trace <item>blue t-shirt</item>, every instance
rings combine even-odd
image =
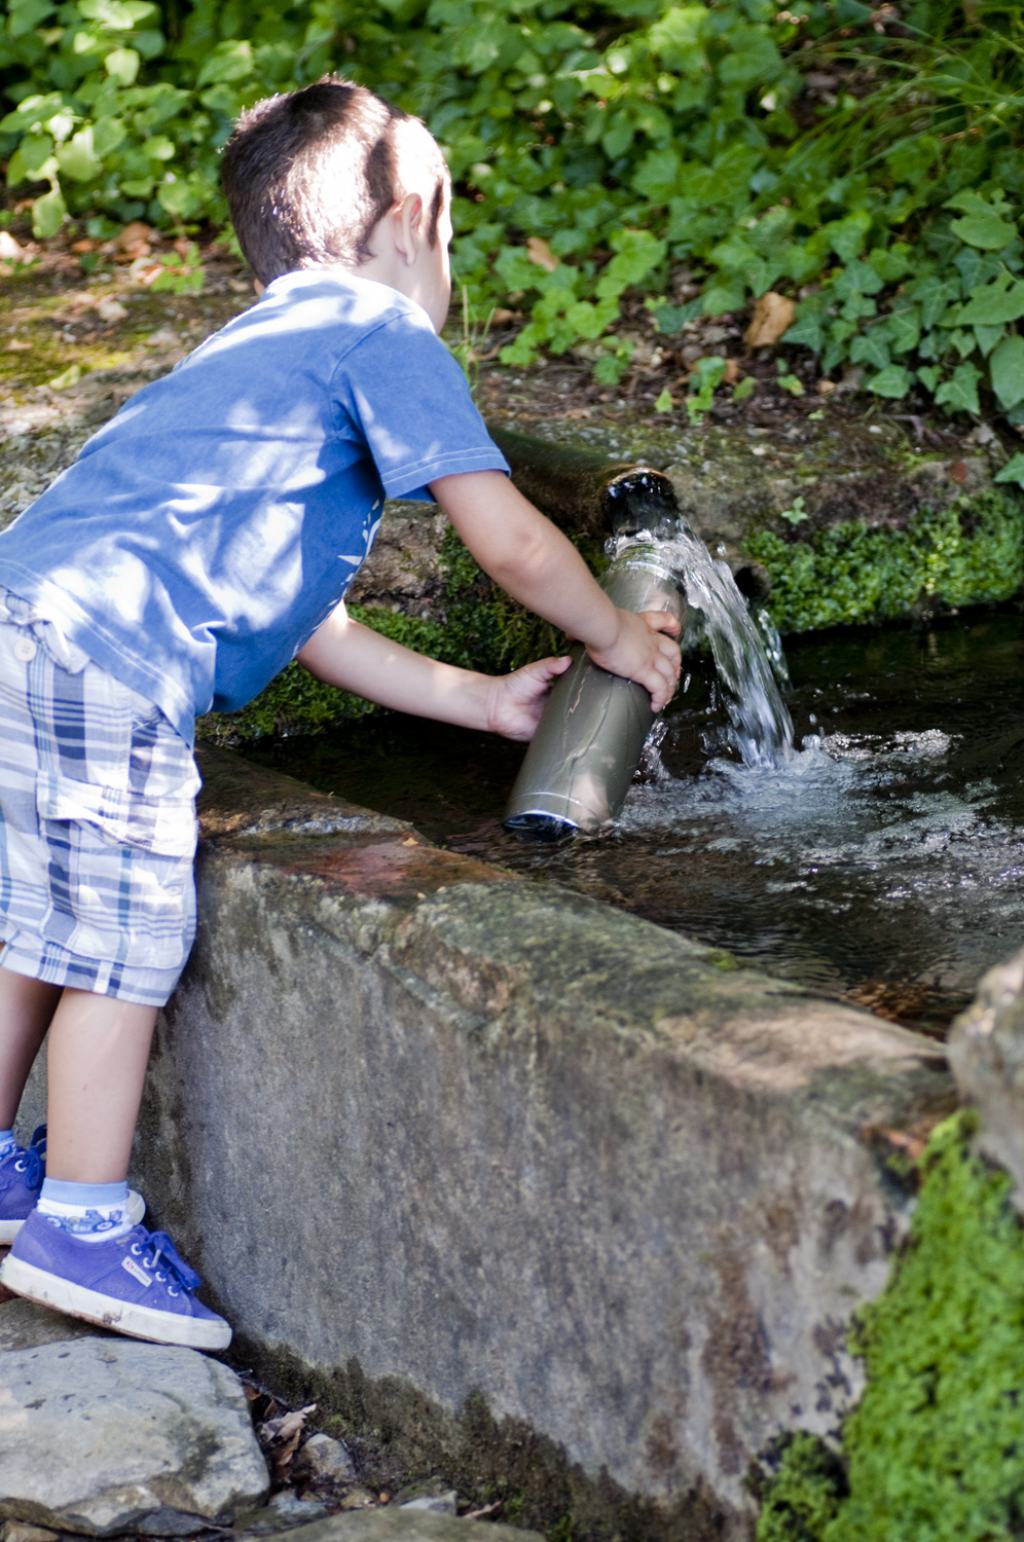
[[[0,585],[39,605],[90,658],[159,706],[190,743],[197,714],[244,706],[296,653],[337,604],[371,548],[385,497],[425,496],[426,484],[451,473],[508,469],[472,402],[463,374],[419,305],[384,285],[327,269],[296,271],[273,282],[256,304],[207,340],[165,377],[142,389],[85,445],[78,460],[0,535]]]

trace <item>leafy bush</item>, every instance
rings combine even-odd
[[[825,373],[858,365],[867,391],[889,401],[922,391],[951,412],[977,413],[989,406],[1024,424],[1024,249],[1017,230],[1024,193],[1020,108],[1024,86],[1024,18],[1007,0],[907,0],[875,10],[857,0],[809,0],[797,11],[781,0],[618,0],[382,0],[359,8],[324,0],[214,4],[212,0],[9,0],[0,40],[0,82],[12,107],[0,122],[9,185],[33,189],[36,233],[51,236],[68,214],[148,219],[180,232],[224,217],[216,185],[216,156],[239,109],[258,97],[338,68],[424,116],[447,148],[458,192],[456,264],[478,326],[496,305],[515,305],[525,324],[501,355],[511,365],[583,347],[601,380],[614,383],[628,367],[636,326],[623,327],[623,304],[642,292],[656,328],[669,335],[699,318],[740,311],[771,289],[798,302],[784,346],[812,350]],[[716,356],[696,383],[697,414],[725,374]],[[1006,473],[1024,484],[1024,458]]]

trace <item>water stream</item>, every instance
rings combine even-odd
[[[793,724],[779,688],[789,681],[780,639],[765,617],[759,625],[739,591],[726,561],[713,557],[704,542],[679,521],[672,533],[648,537],[681,580],[690,610],[686,641],[688,649],[703,635],[710,647],[732,731],[732,743],[743,765],[753,768],[783,766],[793,753]]]

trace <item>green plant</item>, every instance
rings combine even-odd
[[[460,288],[459,308],[460,320],[460,331],[450,339],[451,351],[459,362],[471,386],[475,385],[493,317],[493,309],[481,320],[477,319],[473,311],[467,286],[463,284]]]
[[[711,407],[714,393],[726,374],[727,361],[719,356],[712,355],[697,360],[691,371],[691,380],[695,388],[685,397],[685,404],[690,422],[695,425],[700,423]]]
[[[593,0],[393,0],[346,8],[331,0],[176,0],[10,0],[0,26],[0,83],[8,104],[0,129],[8,186],[31,197],[36,234],[53,235],[67,215],[147,220],[177,234],[225,219],[216,179],[218,153],[239,110],[260,95],[307,82],[337,66],[425,117],[444,144],[453,171],[463,337],[476,338],[496,305],[517,310],[523,324],[500,356],[514,366],[581,348],[601,381],[614,386],[631,366],[639,330],[670,338],[702,318],[744,311],[770,290],[795,300],[796,316],[779,345],[778,386],[795,394],[803,387],[793,359],[810,349],[826,375],[855,366],[868,393],[888,402],[916,393],[957,414],[994,411],[1024,428],[1024,246],[1017,231],[1024,199],[1024,15],[1006,0],[896,0],[881,9],[851,0],[810,0],[797,10],[782,0],[628,0],[615,7]],[[707,358],[685,405],[695,422],[708,412],[720,383]],[[685,268],[691,297],[678,303],[674,277]],[[1024,463],[1012,457],[1004,475],[1024,485]]]
[[[1024,1346],[1024,1230],[1010,1200],[1010,1177],[980,1160],[970,1151],[971,1116],[961,1113],[935,1130],[921,1163],[923,1180],[908,1239],[887,1292],[862,1312],[855,1336],[856,1352],[864,1357],[868,1378],[865,1395],[843,1426],[838,1457],[813,1436],[800,1434],[785,1446],[764,1494],[757,1542],[987,1542],[1019,1535],[1024,1511],[1024,1414],[1019,1375]]]

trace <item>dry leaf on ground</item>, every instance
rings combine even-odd
[[[257,1436],[271,1464],[274,1478],[279,1482],[285,1480],[302,1438],[308,1418],[316,1409],[316,1403],[296,1410],[291,1410],[257,1425]]]
[[[752,320],[743,337],[750,348],[771,346],[778,342],[791,325],[796,315],[796,305],[793,300],[774,291],[768,291],[756,301]]]
[[[558,260],[553,254],[549,245],[543,238],[535,237],[529,237],[526,244],[529,261],[549,272],[553,271],[558,265]]]

